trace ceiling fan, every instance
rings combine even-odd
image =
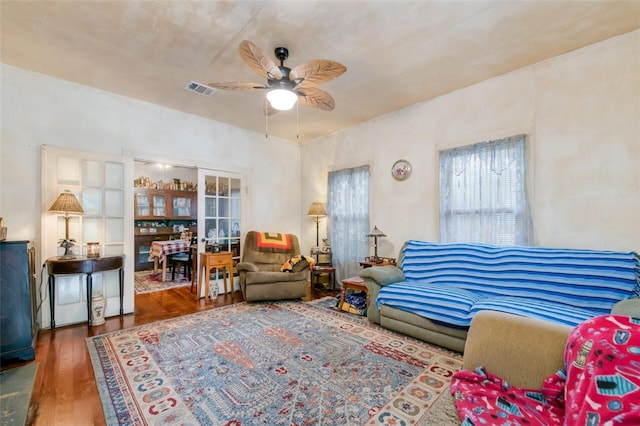
[[[267,80],[267,84],[247,82],[232,82],[208,83],[212,87],[218,89],[241,91],[267,91],[268,102],[265,108],[265,114],[270,115],[282,110],[292,109],[297,101],[304,105],[331,112],[335,107],[335,101],[331,95],[315,86],[333,79],[341,75],[347,70],[345,66],[332,60],[310,60],[297,66],[292,69],[284,66],[284,62],[288,57],[289,53],[287,47],[275,47],[275,56],[281,61],[279,66],[265,55],[265,53],[252,42],[245,40],[240,43],[239,52],[242,59],[256,72]]]

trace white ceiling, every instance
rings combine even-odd
[[[295,1],[0,1],[1,57],[3,63],[172,108],[251,130],[265,133],[264,94],[218,91],[210,98],[184,90],[191,79],[203,83],[229,81],[266,82],[242,61],[236,48],[243,39],[252,41],[275,60],[273,49],[282,45],[291,53],[285,65],[292,67],[310,59],[331,59],[346,65],[347,73],[319,87],[335,96],[336,109],[329,113],[300,105],[298,125],[296,109],[269,117],[268,133],[289,140],[302,142],[316,139],[373,118],[519,68],[640,28],[640,1]]]

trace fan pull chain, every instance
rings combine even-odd
[[[268,106],[267,103],[268,101],[265,97],[265,110],[264,108],[265,114],[265,138],[269,139],[268,138],[268,115],[267,110]]]
[[[299,141],[299,102],[296,102],[296,128],[297,138]]]

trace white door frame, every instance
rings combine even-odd
[[[48,210],[57,196],[61,185],[58,181],[58,158],[63,157],[99,161],[111,161],[123,164],[124,227],[123,234],[124,274],[123,307],[124,313],[131,313],[134,309],[134,254],[133,183],[133,158],[112,155],[45,145],[41,146],[41,189],[41,237],[40,254],[43,264],[48,258],[60,255],[58,244],[59,235],[58,222],[58,214],[49,213]],[[65,275],[56,277],[56,302],[55,306],[56,324],[60,326],[77,323],[87,322],[86,297],[86,275]],[[105,317],[119,315],[119,298],[117,292],[111,290],[112,284],[106,289],[102,284],[102,274],[98,274],[94,274],[94,292],[105,291],[107,300],[105,311]],[[41,301],[40,320],[41,328],[48,328],[51,321],[48,286],[43,284],[39,287],[39,300]],[[66,288],[74,299],[70,303],[58,304],[59,286]],[[76,221],[75,226],[79,226],[74,233],[82,235],[82,215]],[[110,271],[103,274],[110,274],[108,280],[110,284],[117,275],[117,271]],[[43,283],[47,283],[48,277],[46,269],[42,275]],[[77,244],[82,244],[87,242],[78,241]]]

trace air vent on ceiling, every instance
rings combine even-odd
[[[203,84],[193,81],[191,81],[186,87],[187,90],[193,92],[209,97],[210,96],[217,91],[213,88]]]

